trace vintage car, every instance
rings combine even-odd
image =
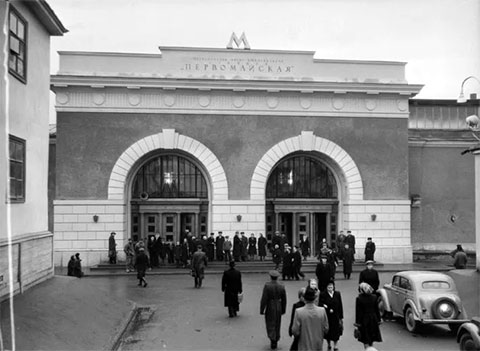
[[[460,350],[465,351],[480,351],[480,317],[473,317],[471,321],[466,323],[463,323],[460,327],[457,334],[457,342],[459,342]]]
[[[456,333],[461,324],[469,321],[455,285],[455,283],[451,277],[443,273],[428,271],[403,271],[395,274],[392,279],[392,283],[385,284],[384,287],[378,290],[379,297],[378,302],[378,306],[382,317],[399,316],[404,318],[406,329],[410,332],[416,332],[422,324],[447,324],[452,331]]]

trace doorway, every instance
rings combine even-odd
[[[291,213],[279,213],[279,229],[280,233],[284,233],[286,235],[288,244],[291,246],[293,242],[293,213],[289,212]]]

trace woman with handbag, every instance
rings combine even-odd
[[[326,310],[329,324],[329,330],[325,337],[326,341],[327,339],[328,351],[332,350],[331,342],[333,342],[333,350],[338,351],[337,345],[340,337],[343,333],[343,306],[340,292],[335,290],[335,284],[333,281],[328,283],[326,290],[320,294],[319,306],[323,306]]]
[[[372,346],[374,342],[382,342],[382,339],[379,326],[381,323],[380,311],[378,310],[377,297],[372,287],[364,282],[360,284],[359,289],[360,294],[356,299],[355,329],[354,334],[358,341],[364,344],[365,349]]]

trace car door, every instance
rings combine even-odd
[[[412,286],[412,282],[411,284],[410,280],[405,277],[401,277],[400,282],[400,290],[399,288],[400,293],[398,296],[398,305],[401,312],[402,314],[404,304],[406,300],[410,298],[411,299],[413,295]]]
[[[402,308],[401,304],[399,307],[401,292],[401,286],[400,288],[401,277],[399,276],[394,276],[392,280],[391,288],[390,290],[389,299],[390,307],[393,313],[398,314],[402,314]]]

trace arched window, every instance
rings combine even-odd
[[[332,173],[328,167],[313,157],[307,156],[294,156],[281,161],[275,168],[268,179],[266,196],[269,198],[316,198],[335,199],[338,197],[338,193],[336,181]]]
[[[155,198],[208,198],[208,191],[205,179],[199,169],[190,161],[180,156],[172,155],[163,155],[150,160],[140,168],[134,179],[132,191],[132,199],[138,199],[142,197]]]

